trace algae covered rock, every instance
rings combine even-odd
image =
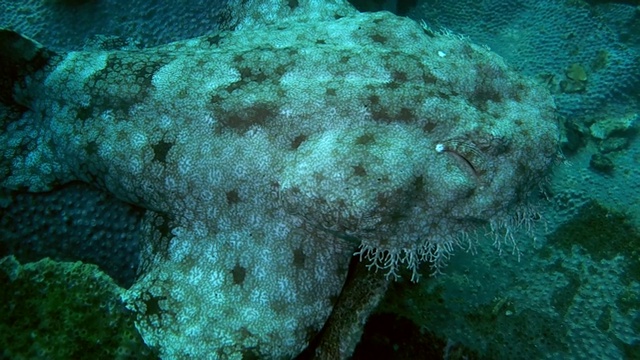
[[[99,270],[97,266],[78,262],[56,262],[47,258],[37,262],[21,265],[12,255],[0,260],[0,281],[3,285],[0,294],[0,357],[12,359],[59,359],[102,358],[117,359],[140,358],[155,358],[144,344],[133,323],[133,317],[124,307],[120,299],[120,294],[123,290],[114,283],[112,279]]]

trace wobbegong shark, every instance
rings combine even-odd
[[[136,282],[123,296],[130,309],[138,314],[136,325],[146,343],[157,349],[163,359],[293,358],[315,341],[317,358],[347,358],[358,341],[362,323],[384,293],[385,286],[405,269],[417,282],[423,263],[437,273],[456,246],[466,243],[468,236],[486,227],[506,238],[530,215],[529,194],[543,182],[557,155],[559,138],[553,102],[549,92],[510,69],[500,57],[462,37],[429,29],[407,18],[381,13],[352,13],[327,20],[285,21],[256,29],[245,28],[145,49],[56,53],[8,29],[0,32],[0,99],[6,106],[0,138],[0,184],[4,189],[42,192],[72,181],[82,181],[147,210],[143,220],[142,264]]]

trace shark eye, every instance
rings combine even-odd
[[[479,177],[482,171],[478,166],[483,164],[485,155],[477,147],[473,142],[462,140],[448,140],[441,143],[437,143],[435,147],[436,152],[446,154],[453,158],[462,170],[470,174],[475,177]]]

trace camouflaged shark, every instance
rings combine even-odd
[[[558,135],[553,100],[545,90],[510,70],[498,56],[457,36],[435,32],[410,20],[383,12],[342,16],[326,21],[287,21],[257,29],[242,29],[142,50],[51,52],[7,29],[1,33],[1,100],[7,105],[0,137],[0,185],[9,190],[47,191],[70,181],[82,181],[148,210],[144,220],[145,235],[140,276],[124,297],[130,308],[138,314],[138,328],[146,343],[159,349],[162,358],[292,358],[303,351],[324,326],[315,357],[347,358],[358,340],[360,326],[385,289],[386,278],[394,279],[406,267],[417,281],[422,262],[437,270],[466,235],[487,226],[506,235],[526,217],[529,194],[544,179],[557,154]],[[346,280],[352,258],[371,268],[352,272],[358,276]]]

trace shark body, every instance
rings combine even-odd
[[[330,21],[285,22],[255,30],[228,32],[141,50],[50,53],[27,40],[4,31],[4,46],[20,49],[22,55],[3,61],[30,65],[12,72],[3,79],[3,101],[17,110],[6,117],[0,139],[0,185],[11,190],[47,191],[70,181],[83,181],[148,210],[144,220],[145,237],[140,277],[124,296],[131,309],[138,313],[138,328],[148,344],[158,348],[163,358],[233,358],[250,354],[266,358],[288,358],[300,353],[342,304],[341,295],[353,253],[357,251],[366,264],[393,278],[403,264],[418,278],[420,262],[431,263],[437,270],[463,236],[488,224],[496,228],[514,223],[526,209],[527,194],[543,179],[556,155],[558,137],[553,102],[547,92],[508,69],[498,56],[459,37],[432,32],[411,21],[385,13],[351,15]],[[354,341],[335,351],[347,357]],[[379,297],[374,301],[356,301],[370,311]]]

